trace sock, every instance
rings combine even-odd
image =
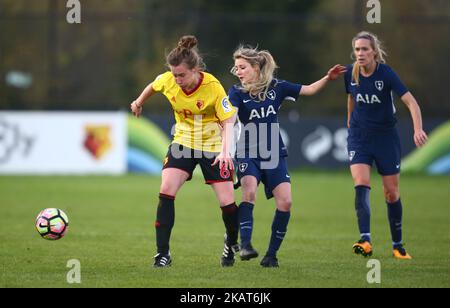
[[[402,204],[400,198],[399,200],[393,203],[388,203],[387,201],[388,215],[389,221],[392,239],[394,248],[397,246],[402,244]]]
[[[356,194],[355,201],[355,208],[357,215],[359,228],[361,239],[367,241],[371,242],[370,227],[371,212],[370,205],[370,187],[360,185],[362,186],[356,186],[355,189]]]
[[[238,208],[236,204],[237,203],[234,203],[221,208],[222,212],[222,217],[225,225],[227,237],[227,245],[231,246],[237,244],[238,239],[239,227],[239,223]]]
[[[270,241],[269,248],[266,255],[275,257],[283,241],[287,231],[287,227],[289,222],[290,216],[290,212],[282,212],[277,209],[275,215],[272,226],[272,233]]]
[[[239,207],[239,215],[240,231],[241,245],[244,247],[248,246],[251,242],[252,233],[253,229],[253,213],[254,205],[250,203],[246,202],[242,202]]]
[[[157,210],[157,219],[155,223],[156,234],[157,244],[158,253],[165,254],[169,254],[169,243],[172,229],[174,225],[175,217],[175,212],[174,205],[175,197],[162,194],[161,193],[159,197],[160,201]]]

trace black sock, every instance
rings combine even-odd
[[[227,237],[227,245],[232,246],[232,245],[236,245],[238,240],[239,226],[239,221],[238,208],[236,204],[237,203],[234,203],[221,208],[222,212],[222,217],[225,225]]]
[[[267,256],[271,256],[275,257],[282,243],[287,232],[287,228],[290,218],[290,212],[282,212],[277,209],[273,220],[272,229],[272,233],[270,241],[268,250],[266,254]]]
[[[388,214],[392,239],[394,248],[399,245],[402,245],[402,212],[403,214],[401,201],[399,198],[399,200],[393,203],[391,203],[387,202]]]
[[[175,218],[175,214],[174,203],[175,197],[162,194],[161,193],[159,197],[160,201],[157,210],[157,219],[155,223],[156,235],[158,253],[165,254],[165,255],[169,253],[169,243],[172,229],[174,225]]]
[[[253,224],[254,220],[253,217],[253,213],[254,205],[250,203],[246,202],[242,202],[239,207],[239,213],[240,233],[241,243],[242,247],[247,247],[251,242],[253,228]]]
[[[360,185],[355,187],[356,196],[355,199],[355,208],[357,215],[360,234],[361,239],[371,242],[370,225],[371,216],[370,201],[370,187]]]

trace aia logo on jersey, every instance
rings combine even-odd
[[[384,82],[382,81],[375,81],[375,87],[380,91],[382,91],[384,87]]]
[[[269,117],[271,115],[277,115],[277,114],[273,105],[270,105],[267,109],[263,107],[262,106],[259,110],[257,109],[252,109],[249,119],[250,121],[254,118],[260,119]]]
[[[362,94],[358,93],[356,99],[357,103],[362,102],[360,103],[369,104],[374,104],[376,103],[381,104],[381,102],[377,95],[371,95],[367,94],[363,96]]]
[[[204,102],[200,100],[198,100],[196,104],[196,106],[199,107],[197,108],[201,110],[204,106]]]

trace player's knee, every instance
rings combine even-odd
[[[256,192],[254,191],[246,191],[248,192],[243,192],[243,194],[242,201],[250,203],[255,204],[256,200]]]
[[[358,186],[365,186],[370,187],[370,179],[368,179],[364,177],[354,177],[354,181],[355,187]]]
[[[292,206],[292,200],[290,199],[283,199],[281,200],[277,200],[277,209],[281,211],[286,212],[290,211]]]
[[[162,194],[166,195],[175,196],[176,194],[176,190],[173,186],[168,183],[162,183],[160,189],[160,194]]]
[[[400,197],[400,195],[398,189],[394,188],[385,188],[384,192],[385,194],[385,198],[388,203],[393,203],[397,201]]]
[[[231,204],[235,203],[235,201],[234,196],[232,197],[222,197],[219,199],[220,207],[224,207]]]

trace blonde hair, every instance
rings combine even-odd
[[[166,57],[166,64],[168,67],[173,66],[177,66],[183,63],[185,63],[189,69],[198,68],[205,71],[206,67],[202,58],[199,53],[197,46],[198,45],[198,41],[196,37],[191,35],[181,37],[179,41],[177,47],[172,50]]]
[[[376,63],[386,63],[385,58],[387,54],[382,43],[375,34],[366,31],[362,31],[355,36],[352,40],[352,49],[351,57],[354,61],[356,59],[355,50],[354,52],[356,40],[363,39],[369,40],[372,48],[376,52],[375,59]],[[355,83],[359,85],[360,67],[357,61],[355,61],[353,66],[352,75],[352,79]]]
[[[266,50],[259,50],[256,48],[251,47],[239,46],[233,54],[233,60],[242,59],[246,60],[252,67],[255,67],[259,70],[258,78],[254,81],[250,83],[241,85],[240,89],[249,94],[252,98],[257,98],[261,101],[264,101],[269,88],[274,78],[274,72],[278,67],[270,52]],[[231,73],[236,76],[236,67],[232,67]]]

